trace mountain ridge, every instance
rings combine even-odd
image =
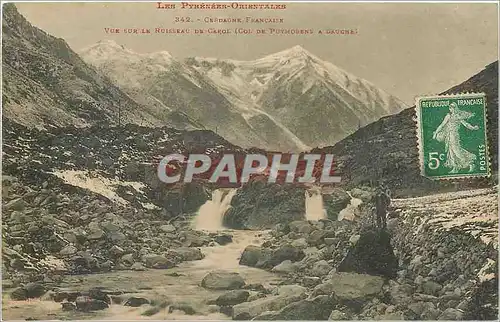
[[[183,106],[182,99],[175,95],[166,96],[157,88],[151,90],[154,83],[173,70],[178,74],[170,77],[170,82],[187,85],[186,80],[201,88],[200,84],[204,84],[222,95],[223,99],[218,99],[213,103],[229,107],[227,113],[240,116],[237,121],[248,138],[242,140],[241,136],[235,143],[247,147],[262,145],[269,149],[289,151],[304,151],[313,146],[321,146],[334,143],[359,126],[367,124],[384,115],[391,114],[406,106],[403,102],[379,89],[369,82],[354,76],[327,62],[323,61],[299,45],[250,61],[241,61],[229,59],[190,57],[183,60],[177,60],[167,51],[159,52],[173,59],[159,63],[160,67],[153,72],[148,63],[133,66],[124,59],[117,59],[122,55],[130,55],[129,61],[132,61],[138,57],[152,57],[156,53],[137,53],[112,41],[102,41],[78,51],[85,60],[125,88],[140,88],[143,94],[154,96],[156,100],[176,110]],[[98,44],[104,48],[108,47],[118,51],[117,55],[105,55],[106,50],[94,50]],[[137,81],[132,85],[135,73],[143,76],[142,86],[137,87]],[[330,131],[310,131],[318,123],[324,123],[321,127]],[[223,127],[210,121],[205,125],[213,130]],[[190,106],[191,113],[198,114],[203,106]],[[234,133],[220,133],[229,140]],[[316,101],[318,94],[324,97]],[[159,69],[164,69],[164,73],[158,73]],[[295,106],[295,102],[300,102],[301,106]],[[170,86],[169,90],[173,91],[175,87]],[[205,122],[194,116],[200,122]]]
[[[442,94],[457,94],[469,92],[485,92],[487,102],[487,133],[491,163],[492,176],[488,178],[474,178],[458,180],[452,180],[434,181],[421,176],[417,143],[415,106],[408,108],[397,114],[387,116],[362,128],[334,145],[319,149],[311,149],[311,153],[331,153],[335,155],[338,172],[342,177],[343,185],[347,186],[368,185],[375,184],[382,180],[391,188],[396,196],[418,195],[435,191],[456,190],[489,187],[497,183],[496,177],[498,170],[498,60],[487,65],[480,71],[463,82],[441,93]]]
[[[266,146],[281,147],[287,150],[293,150],[299,148],[303,150],[309,148],[296,139],[292,134],[263,112],[259,112],[260,122],[268,125],[272,130],[266,132],[266,137],[262,136],[262,127],[248,121],[247,116],[234,110],[231,104],[209,79],[203,76],[196,70],[173,58],[168,61],[161,58],[170,55],[167,51],[146,54],[134,52],[112,41],[106,41],[87,47],[81,51],[81,55],[102,72],[117,83],[123,89],[139,101],[155,101],[168,107],[173,112],[180,111],[205,127],[221,134],[227,138],[243,146]],[[113,52],[112,57],[102,59],[99,54]],[[162,59],[160,62],[154,59]]]
[[[68,45],[63,39],[54,37],[33,26],[21,15],[13,4],[5,4],[3,8],[3,53],[2,64],[4,69],[3,82],[4,86],[3,95],[4,117],[10,118],[24,125],[37,127],[52,126],[60,126],[72,124],[84,126],[97,120],[113,123],[132,121],[151,123],[158,123],[156,117],[150,115],[145,107],[138,104],[126,94],[108,80],[100,75],[91,67],[86,64]],[[130,111],[142,110],[141,116]]]

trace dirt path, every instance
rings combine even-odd
[[[475,236],[479,235],[482,240],[486,243],[492,241],[495,248],[498,243],[498,187],[493,188],[479,189],[456,192],[437,194],[415,198],[397,199],[393,199],[392,203],[393,209],[399,209],[403,216],[404,220],[412,222],[416,228],[417,233],[424,224],[429,224],[434,226],[438,229],[448,230],[451,228],[456,227]]]

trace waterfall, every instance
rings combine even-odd
[[[320,190],[315,189],[305,190],[305,199],[306,219],[315,221],[323,219],[327,219],[327,213],[323,205],[323,198]]]
[[[198,213],[194,219],[194,228],[197,230],[216,231],[224,229],[223,224],[223,217],[225,213],[229,208],[232,199],[236,193],[237,189],[217,189],[212,192],[212,199],[207,201],[205,204],[200,207]]]
[[[359,213],[359,207],[362,202],[362,200],[358,198],[353,198],[351,194],[348,191],[347,194],[351,197],[350,204],[347,205],[344,209],[340,211],[338,217],[338,221],[345,220],[354,220]]]

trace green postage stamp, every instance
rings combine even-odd
[[[487,139],[486,96],[482,93],[428,96],[417,98],[416,106],[417,118],[417,133],[419,145],[421,171],[423,176],[433,179],[448,179],[470,177],[482,177],[490,175],[490,163]]]

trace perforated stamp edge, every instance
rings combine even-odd
[[[488,121],[487,104],[486,93],[482,92],[462,92],[464,93],[444,94],[440,94],[422,95],[415,98],[415,108],[416,119],[414,120],[416,123],[416,131],[417,145],[419,156],[420,174],[425,177],[432,180],[451,180],[477,178],[487,178],[491,177],[491,159],[490,148],[487,135]],[[484,129],[486,152],[488,163],[487,172],[480,174],[476,173],[470,174],[452,174],[444,176],[429,176],[425,174],[425,169],[423,145],[422,141],[423,131],[421,124],[421,113],[420,102],[425,99],[434,99],[457,98],[473,98],[476,97],[482,97],[484,104]]]

